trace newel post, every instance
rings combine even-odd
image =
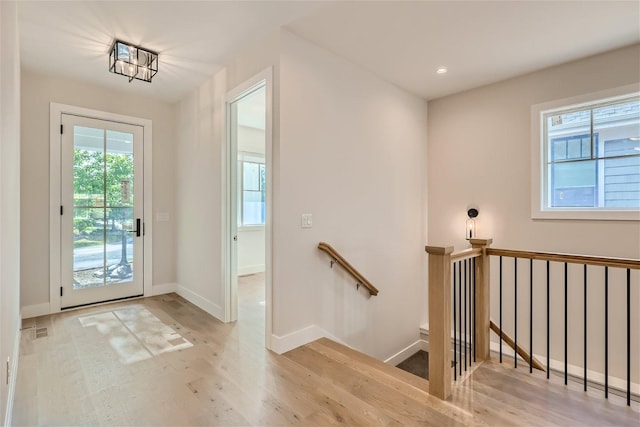
[[[442,247],[434,246],[426,246],[425,249],[428,254],[428,265],[429,331],[429,393],[441,399],[447,399],[451,393],[452,370],[451,365],[451,309],[452,305],[451,296],[451,255],[453,251],[453,246]]]
[[[475,314],[476,330],[475,336],[476,354],[477,361],[487,360],[490,359],[490,257],[485,251],[492,244],[492,239],[470,239],[471,247],[482,249],[482,255],[478,257],[475,266],[476,288],[476,310]]]

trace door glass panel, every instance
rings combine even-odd
[[[133,148],[133,134],[74,125],[74,245],[73,289],[99,286],[132,281],[133,237]]]

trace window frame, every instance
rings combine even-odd
[[[531,106],[531,219],[596,220],[621,220],[640,221],[640,209],[601,208],[585,207],[547,207],[546,203],[547,193],[545,189],[547,185],[547,178],[548,152],[545,137],[546,126],[544,116],[554,111],[563,112],[582,109],[596,103],[616,102],[627,98],[640,96],[640,83],[633,84],[573,97],[556,100]]]

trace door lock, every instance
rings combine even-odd
[[[233,240],[237,242],[238,238],[237,234],[236,236],[235,234],[233,237]]]

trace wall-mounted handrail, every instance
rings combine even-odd
[[[330,245],[324,242],[320,242],[317,248],[325,252],[331,257],[332,257],[333,261],[341,265],[357,282],[357,284],[364,286],[369,292],[372,296],[376,296],[379,292],[377,288],[359,272],[343,257]]]

